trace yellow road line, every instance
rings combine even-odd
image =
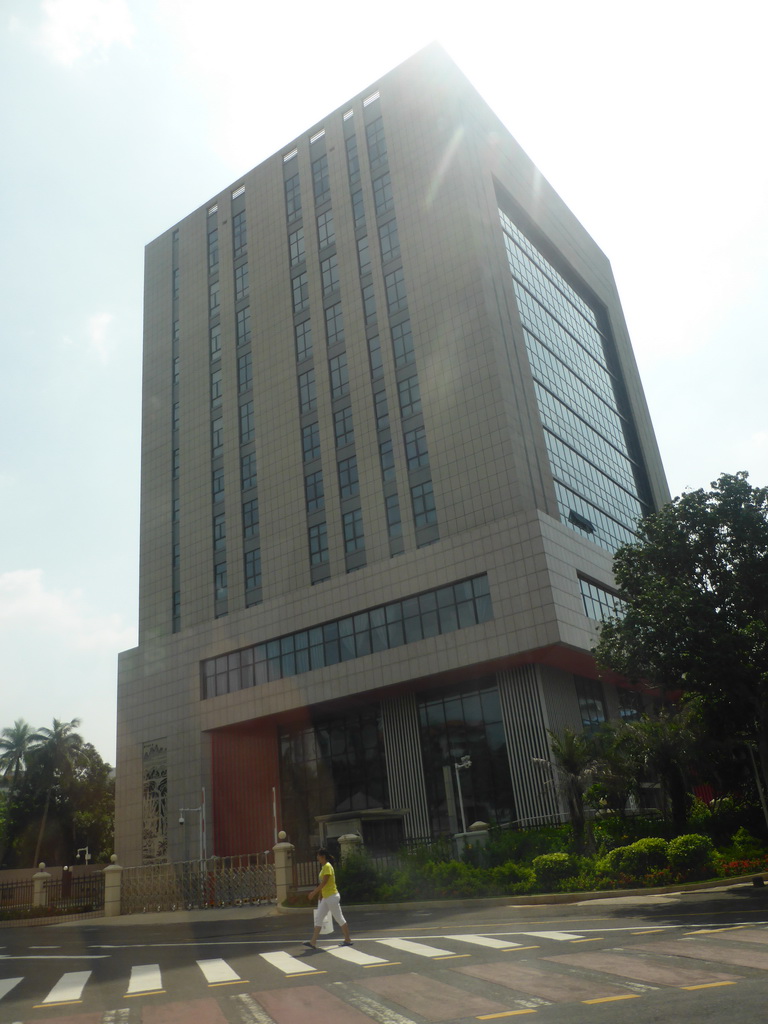
[[[233,985],[246,984],[251,983],[246,979],[242,979],[240,980],[235,980],[216,983],[209,983],[208,988],[216,987],[221,987],[229,985]]]
[[[722,981],[720,982],[716,982],[696,985],[688,986],[682,986],[682,990],[691,991],[710,988],[727,986],[736,984],[736,982],[728,981]]]
[[[582,1000],[582,1003],[589,1005],[630,999],[639,998],[639,994],[633,993],[625,994],[598,998],[586,1000]]]
[[[64,1006],[78,1005],[82,1004],[83,1000],[74,1000],[72,1001],[67,1001],[46,1003],[34,1005],[33,1009],[54,1007],[58,1008]]]
[[[487,1020],[496,1019],[518,1015],[534,1013],[538,1011],[532,1009],[519,1010],[507,1011],[499,1013],[478,1016],[474,1019],[481,1020]]]
[[[148,995],[161,994],[165,994],[165,990],[159,989],[155,990],[150,990],[139,992],[131,993],[127,993],[123,998],[132,998],[144,996]]]

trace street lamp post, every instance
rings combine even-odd
[[[459,761],[454,763],[461,816],[463,833],[466,834],[466,823],[463,796],[461,787],[460,776],[460,771],[470,768],[472,763],[469,755],[464,755]]]
[[[76,853],[76,860],[80,860],[81,853],[84,853],[84,858],[86,866],[87,867],[91,859],[91,856],[88,845],[84,847],[80,848],[79,847]]]

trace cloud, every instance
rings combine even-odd
[[[113,45],[131,46],[135,32],[135,27],[126,0],[44,0],[42,7],[44,20],[40,33],[40,42],[56,62],[70,67],[83,57],[94,54],[103,57]]]
[[[136,644],[135,629],[127,627],[119,615],[89,608],[80,590],[61,591],[48,586],[41,569],[23,569],[0,574],[0,645],[3,651],[3,672],[0,678],[0,729],[22,717],[36,727],[49,723],[54,717],[68,721],[75,717],[82,720],[81,734],[96,747],[106,760],[113,762],[115,738],[117,653]]]

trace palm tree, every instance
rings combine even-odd
[[[45,803],[34,856],[34,865],[37,865],[48,817],[51,795],[54,788],[71,777],[76,757],[83,745],[83,739],[76,731],[80,724],[80,719],[73,719],[69,722],[64,722],[54,718],[51,729],[44,727],[38,730],[32,738],[35,745],[35,755],[44,766],[47,783]]]
[[[668,801],[671,811],[673,827],[680,832],[685,830],[688,812],[688,802],[687,769],[695,762],[697,745],[700,741],[700,730],[698,726],[695,706],[691,704],[674,713],[662,708],[655,718],[647,717],[626,726],[635,736],[644,764],[658,776],[664,798],[664,810]]]
[[[0,735],[0,771],[5,779],[9,784],[7,803],[9,808],[18,789],[18,785],[24,769],[30,752],[34,745],[33,740],[34,733],[32,727],[22,719],[17,719],[12,727],[5,727]],[[6,842],[0,849],[0,865],[2,865],[6,850]]]
[[[574,834],[574,845],[579,852],[583,851],[586,827],[584,803],[584,794],[594,780],[597,766],[591,742],[586,736],[566,727],[560,736],[548,730],[551,756],[549,760],[534,758],[534,762],[547,769],[550,773],[549,784],[555,787],[566,802]]]

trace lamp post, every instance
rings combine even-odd
[[[202,797],[200,806],[187,808],[183,807],[179,808],[179,817],[178,822],[180,826],[184,826],[185,822],[184,813],[198,813],[199,852],[199,858],[201,862],[207,859],[206,844],[205,817],[205,790],[203,787],[202,792]]]
[[[88,845],[82,848],[78,848],[76,855],[76,860],[80,860],[81,853],[84,853],[84,857],[86,868],[91,860],[91,856]]]
[[[461,816],[462,824],[462,832],[466,835],[466,824],[463,797],[460,780],[460,771],[470,768],[472,763],[469,755],[464,755],[459,761],[454,763]]]

